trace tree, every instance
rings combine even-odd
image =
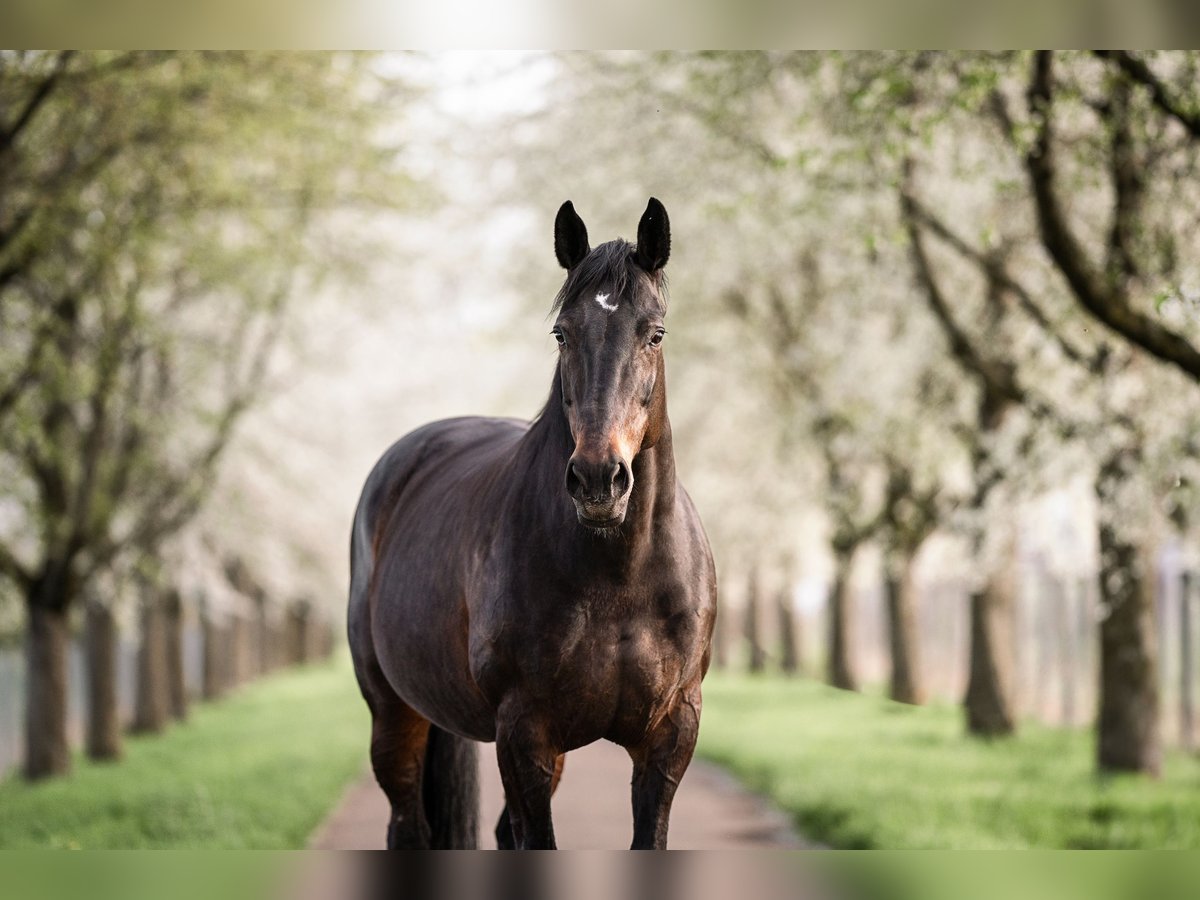
[[[1086,436],[1096,450],[1095,489],[1099,505],[1100,585],[1106,611],[1100,627],[1101,682],[1097,748],[1099,766],[1107,770],[1131,769],[1155,773],[1160,763],[1153,582],[1146,554],[1154,530],[1147,504],[1129,502],[1155,473],[1147,458],[1163,440],[1153,412],[1158,403],[1148,402],[1141,355],[1128,344],[1111,345],[1105,340],[1085,350],[1066,338],[1062,321],[1044,311],[1031,290],[1010,274],[1002,251],[979,250],[953,231],[910,195],[903,199],[918,272],[939,318],[955,330],[929,282],[930,268],[920,248],[919,228],[928,228],[982,275],[992,295],[1016,299],[1015,306],[1050,340],[1067,366],[1086,374],[1096,392],[1093,416],[1081,415],[1066,398],[1048,400],[1043,389],[1054,383],[1042,381],[1035,392],[1030,378],[1020,379],[1009,361],[1010,403],[1023,405],[1037,417],[1052,421],[1062,435]],[[1055,166],[1046,98],[1049,56],[1036,55],[1028,91],[1029,124],[1014,120],[1005,91],[996,86],[988,92],[984,108],[1029,175],[1029,200],[1036,218],[1038,240],[1071,294],[1077,296],[1083,283],[1091,281],[1075,251],[1086,252],[1062,231],[1061,210],[1050,186]],[[1107,283],[1124,293],[1139,266],[1133,262],[1132,218],[1143,201],[1139,181],[1128,168],[1131,137],[1128,88],[1116,83],[1108,102],[1098,103],[1095,113],[1107,122],[1111,160],[1125,159],[1124,165],[1113,163],[1112,176],[1115,205],[1105,246]],[[961,358],[986,381],[989,361],[993,372],[1003,371],[972,347],[960,329]],[[1029,244],[1030,238],[1009,227],[1005,241]],[[1080,153],[1093,150],[1087,137],[1071,144]],[[1060,290],[1050,279],[1041,289],[1045,297]],[[1026,131],[1035,135],[1027,150],[1022,134]]]
[[[1148,310],[1151,303],[1173,298],[1180,300],[1175,254],[1196,226],[1194,214],[1177,215],[1165,196],[1154,205],[1146,201],[1155,179],[1176,186],[1182,174],[1190,172],[1200,150],[1200,118],[1196,74],[1200,62],[1195,54],[1172,54],[1173,85],[1157,74],[1146,60],[1128,51],[1099,51],[1096,56],[1112,64],[1098,86],[1079,59],[1066,66],[1061,83],[1055,74],[1056,53],[1044,50],[1033,56],[1027,99],[1034,137],[1025,158],[1042,244],[1068,284],[1075,300],[1088,314],[1144,350],[1200,382],[1200,352],[1194,339],[1169,327]],[[1107,134],[1107,146],[1086,161],[1111,183],[1109,226],[1103,260],[1095,260],[1086,245],[1092,240],[1063,204],[1057,128],[1056,98],[1073,94],[1089,104]]]
[[[953,358],[978,385],[977,421],[960,432],[969,447],[974,485],[968,500],[973,519],[972,554],[981,566],[989,557],[984,551],[983,514],[992,491],[1004,480],[1006,473],[990,449],[1013,407],[1023,398],[1015,382],[1013,368],[1006,360],[984,356],[958,325],[938,283],[925,251],[919,218],[921,208],[912,195],[910,163],[901,193],[901,208],[909,238],[916,280],[935,318],[945,335]],[[1011,682],[1011,623],[1014,602],[1011,548],[1007,548],[992,557],[981,582],[972,590],[970,600],[970,641],[968,685],[963,704],[969,733],[989,737],[1011,734],[1015,729]],[[1000,295],[995,291],[989,292],[989,317],[984,319],[993,329],[998,321]]]
[[[69,767],[65,726],[65,654],[68,614],[85,587],[125,552],[151,553],[186,524],[201,506],[235,427],[263,390],[288,303],[301,289],[311,289],[327,254],[312,243],[314,213],[368,192],[371,178],[386,197],[395,196],[392,167],[373,140],[374,104],[364,57],[341,56],[179,53],[65,54],[5,52],[0,67],[0,320],[6,338],[0,352],[0,460],[16,477],[10,495],[21,511],[20,526],[0,534],[0,569],[24,594],[29,623],[26,775],[33,778],[62,773]]]

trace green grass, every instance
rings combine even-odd
[[[176,725],[163,735],[127,739],[125,759],[118,763],[94,764],[79,758],[70,777],[31,785],[14,778],[0,784],[0,848],[48,847],[115,848],[279,849],[304,847],[309,835],[365,763],[369,733],[369,716],[357,688],[347,657],[331,662],[275,675],[217,703],[193,706],[188,722]]]
[[[728,767],[748,785],[770,797],[793,816],[799,830],[808,837],[838,848],[1200,848],[1200,758],[1169,753],[1161,781],[1133,776],[1100,778],[1095,774],[1091,733],[1024,725],[1016,739],[987,742],[966,738],[959,710],[947,704],[914,709],[876,696],[845,693],[811,681],[713,674],[705,682],[699,755]]]

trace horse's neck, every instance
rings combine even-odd
[[[676,486],[676,472],[670,423],[665,414],[659,439],[654,446],[641,452],[633,461],[634,484],[627,522],[636,528],[652,529],[655,516],[669,513],[674,503]],[[635,522],[629,523],[630,518],[637,518]]]

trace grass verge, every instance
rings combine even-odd
[[[698,755],[721,764],[790,813],[803,835],[838,848],[1200,848],[1200,758],[1169,753],[1160,782],[1133,776],[1099,778],[1094,771],[1092,735],[1087,732],[1024,725],[1016,739],[987,742],[966,737],[958,708],[944,704],[918,708],[893,703],[879,696],[845,693],[812,681],[714,673],[705,681],[703,718]]]
[[[75,772],[68,778],[30,785],[14,777],[0,784],[0,848],[115,848],[268,849],[300,848],[346,786],[363,768],[369,734],[369,716],[358,691],[347,657],[280,674],[249,686],[219,703],[193,706],[188,722],[174,726],[162,736],[128,738],[123,761],[99,764],[77,758]]]

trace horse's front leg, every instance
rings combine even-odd
[[[701,706],[700,686],[698,679],[696,684],[680,691],[673,706],[658,724],[648,732],[643,743],[628,749],[634,764],[632,786],[634,833],[631,849],[666,849],[670,809],[675,792],[691,760],[698,734]]]
[[[556,849],[550,806],[559,754],[549,741],[544,723],[521,708],[518,702],[506,702],[500,709],[497,726],[497,757],[506,800],[506,806],[516,849]]]

